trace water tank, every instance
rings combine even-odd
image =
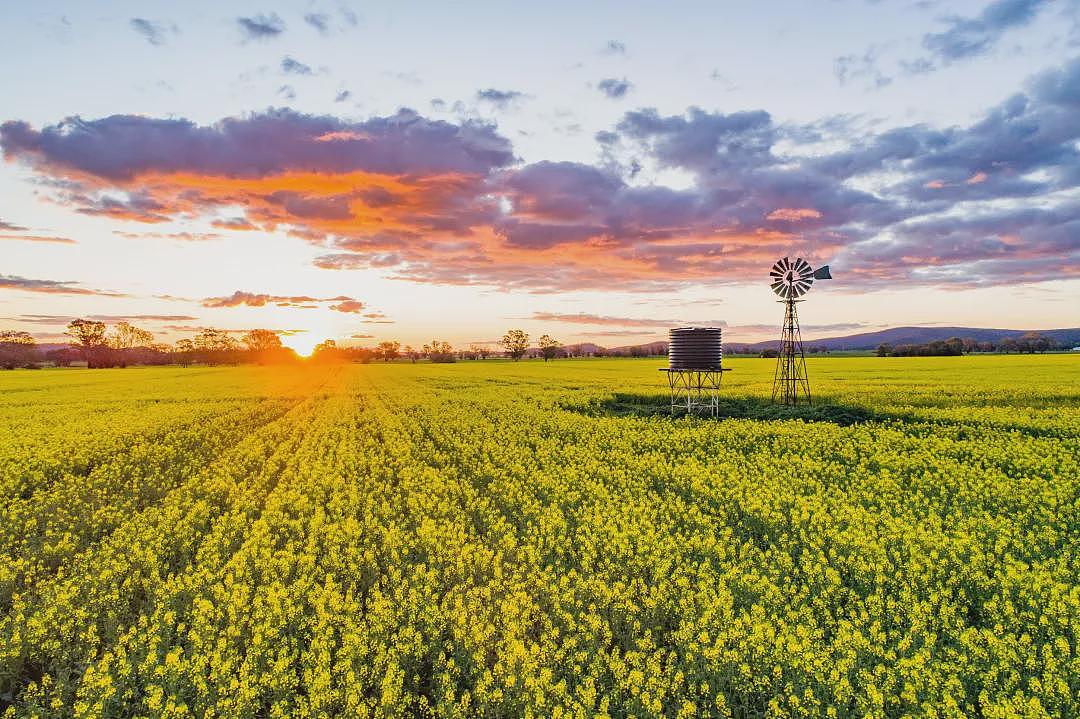
[[[714,327],[684,327],[669,329],[669,346],[668,357],[670,370],[720,370],[722,360],[722,352],[721,329]]]

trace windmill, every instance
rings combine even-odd
[[[811,404],[811,398],[805,363],[805,358],[798,321],[796,304],[811,287],[815,279],[820,280],[832,279],[827,265],[814,270],[803,258],[796,258],[793,263],[787,256],[775,262],[770,272],[772,290],[780,297],[785,306],[785,314],[777,364],[774,376],[773,399],[787,405],[797,405],[803,396],[807,404]]]

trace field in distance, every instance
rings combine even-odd
[[[660,359],[265,367],[80,369],[0,372],[0,717],[632,716],[1047,717],[1080,716],[1080,356],[1051,355],[930,358],[815,358],[808,361],[816,407],[784,411],[768,403],[774,361],[732,359],[718,420],[670,419]]]

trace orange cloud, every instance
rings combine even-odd
[[[90,295],[116,297],[127,297],[128,295],[122,293],[78,287],[76,282],[32,279],[11,275],[0,275],[0,289],[6,289],[47,294]]]
[[[1076,213],[1063,199],[1058,207],[996,217],[1005,229],[947,217],[948,226],[926,233],[951,197],[991,196],[1000,188],[956,158],[966,136],[993,160],[996,145],[980,125],[957,129],[943,139],[922,126],[864,141],[828,155],[801,156],[776,149],[787,131],[762,110],[723,115],[693,108],[683,116],[661,116],[656,110],[628,111],[613,130],[596,136],[608,161],[601,165],[543,161],[522,165],[495,126],[468,120],[457,124],[428,119],[410,111],[357,122],[278,109],[201,126],[186,120],[117,115],[95,120],[71,119],[38,129],[19,121],[0,124],[0,144],[7,160],[22,162],[46,178],[54,199],[86,214],[146,223],[202,219],[221,229],[278,231],[325,249],[314,264],[325,269],[375,268],[389,277],[419,282],[521,288],[539,292],[582,289],[660,290],[691,283],[743,282],[763,275],[778,256],[798,254],[817,264],[843,256],[849,276],[867,282],[902,277],[917,281],[925,267],[963,267],[974,259],[1000,260],[981,281],[1010,281],[1009,262],[1028,277],[1045,270],[1026,261],[1070,252],[1063,229]],[[360,313],[363,304],[349,298],[311,298],[237,292],[231,296],[206,298],[206,306],[331,306],[337,311]],[[659,167],[682,170],[693,179],[685,190],[632,182],[637,155]],[[856,189],[859,178],[891,168],[904,174],[903,180],[874,193]],[[1029,193],[1036,187],[1028,181],[1000,187],[1002,192]],[[913,151],[947,141],[948,148],[912,156]],[[1016,243],[987,240],[1006,233],[1024,238]]]
[[[364,309],[365,305],[360,301],[348,299],[329,306],[329,309],[344,313],[359,313]]]
[[[782,221],[795,222],[807,219],[818,219],[822,217],[822,213],[812,208],[779,208],[766,215],[766,219],[771,220],[778,220]]]
[[[307,309],[314,309],[321,303],[338,303],[330,305],[330,309],[342,312],[360,312],[365,306],[365,304],[347,296],[340,296],[328,298],[318,298],[304,295],[292,296],[274,295],[263,293],[254,293],[236,290],[232,295],[226,296],[205,298],[201,303],[204,307],[213,308],[225,308],[242,306],[255,307],[263,307],[269,305]]]
[[[55,236],[29,235],[0,234],[0,240],[28,241],[29,242],[66,244],[76,244],[76,241],[68,238]]]

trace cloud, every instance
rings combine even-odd
[[[314,308],[320,304],[328,304],[331,310],[348,313],[360,313],[365,307],[364,303],[347,296],[340,296],[328,298],[320,298],[304,295],[285,296],[262,293],[253,293],[239,290],[228,296],[206,298],[201,302],[202,306],[209,308],[228,308],[241,306],[254,307],[263,307],[269,305],[308,309]]]
[[[129,239],[161,239],[178,240],[188,242],[196,242],[211,241],[221,239],[222,235],[215,233],[210,233],[183,231],[167,233],[153,232],[129,232],[114,230],[112,234]]]
[[[679,322],[677,320],[663,319],[650,319],[607,316],[583,313],[574,313],[534,312],[530,319],[537,321],[602,326],[639,327],[651,328],[656,327],[670,327]]]
[[[600,163],[538,161],[521,165],[510,142],[491,123],[434,121],[409,110],[360,122],[277,109],[203,125],[184,120],[119,115],[93,120],[73,118],[39,128],[17,120],[0,125],[0,144],[6,159],[30,167],[51,198],[80,212],[142,222],[209,220],[215,227],[285,233],[320,248],[315,265],[328,270],[376,269],[386,277],[414,282],[491,286],[540,292],[609,289],[650,292],[701,284],[764,282],[775,258],[795,253],[816,264],[831,263],[838,287],[1024,283],[1053,278],[1053,265],[1080,266],[1075,236],[1080,209],[1072,199],[1080,188],[1080,59],[1034,76],[1016,93],[966,125],[939,127],[920,124],[881,129],[833,117],[805,124],[777,123],[767,111],[713,112],[694,107],[676,115],[645,108],[629,111],[597,136]],[[670,172],[683,179],[678,188],[647,181]],[[275,295],[251,295],[273,304]],[[330,302],[308,297],[307,305]]]
[[[336,23],[334,16],[326,12],[308,12],[303,17],[305,22],[322,35],[327,36],[331,34],[334,29],[344,30],[359,25],[359,17],[347,6],[343,4],[338,7]]]
[[[45,172],[76,182],[93,179],[126,185],[133,180],[171,174],[250,179],[304,170],[333,175],[356,173],[392,175],[451,173],[456,174],[485,173],[510,164],[514,158],[510,143],[487,124],[467,121],[459,125],[422,118],[411,110],[358,122],[282,109],[227,119],[205,127],[183,119],[161,119],[130,115],[115,115],[92,121],[74,117],[38,130],[21,121],[0,124],[0,147],[9,159],[24,159]]]
[[[356,300],[347,299],[341,301],[336,304],[330,305],[328,309],[344,313],[360,313],[365,307],[364,303]]]
[[[996,0],[988,4],[976,17],[949,16],[945,19],[946,29],[940,32],[925,34],[921,44],[930,54],[932,59],[946,64],[984,54],[993,49],[1007,30],[1029,25],[1042,9],[1053,4],[1048,0]]]
[[[78,205],[76,212],[90,216],[108,217],[114,219],[135,221],[152,224],[166,222],[170,219],[162,211],[168,207],[144,192],[136,190],[122,197],[118,197],[105,193],[94,195],[87,195],[77,192],[64,193],[65,200]]]
[[[56,236],[33,235],[0,234],[0,240],[6,240],[23,241],[43,243],[70,244],[76,244],[76,241],[69,238]]]
[[[590,337],[630,337],[659,336],[655,330],[613,330],[591,331],[586,334]]]
[[[363,324],[394,324],[395,321],[387,317],[385,314],[377,312],[371,312],[363,314]]]
[[[17,290],[47,294],[88,295],[119,297],[129,296],[121,293],[77,287],[77,282],[48,280],[30,279],[12,275],[0,275],[0,289]]]
[[[282,60],[280,66],[282,72],[287,74],[306,75],[310,76],[314,74],[313,70],[310,66],[295,59],[290,56],[285,56]]]
[[[257,226],[242,217],[231,217],[233,218],[216,219],[211,222],[212,226],[217,228],[238,231],[250,231],[258,229]]]
[[[309,13],[304,15],[304,21],[317,30],[321,34],[325,35],[329,33],[330,27],[330,16],[325,13]]]
[[[777,220],[789,222],[796,222],[809,219],[818,219],[822,217],[822,214],[813,208],[779,208],[772,211],[766,215],[766,220]]]
[[[87,319],[104,322],[127,322],[131,323],[142,322],[166,322],[193,321],[199,318],[188,315],[169,315],[147,314],[121,315],[91,314],[93,315],[82,315]],[[76,318],[75,316],[53,315],[26,314],[15,317],[4,318],[29,324],[50,325],[65,325]]]
[[[334,102],[339,103],[347,101],[351,96],[352,93],[348,90],[340,90],[335,96]]]
[[[841,85],[845,85],[855,81],[861,81],[870,89],[879,89],[892,83],[892,78],[886,75],[878,68],[877,49],[872,47],[862,55],[849,55],[838,57],[834,60],[834,74]]]
[[[264,40],[276,37],[282,34],[286,28],[285,22],[275,13],[260,14],[249,17],[237,17],[236,22],[245,40]]]
[[[597,88],[610,99],[618,99],[623,98],[632,89],[633,85],[625,79],[609,78],[605,78],[598,82]]]
[[[602,51],[606,54],[617,55],[625,55],[627,51],[626,45],[619,41],[613,40],[609,40],[604,47]]]
[[[4,221],[0,219],[0,231],[15,232],[20,232],[27,231],[28,228]]]
[[[177,34],[178,30],[175,24],[166,24],[149,20],[141,17],[130,18],[129,24],[132,28],[146,39],[151,45],[158,46],[164,45],[169,34]]]
[[[498,108],[504,110],[526,97],[524,93],[512,90],[500,90],[491,88],[481,90],[476,93],[477,100],[489,103]]]

